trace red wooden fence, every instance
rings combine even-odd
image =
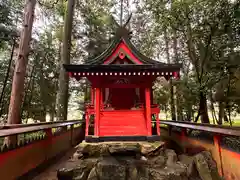
[[[188,122],[172,121],[160,121],[160,123],[168,126],[168,129],[161,128],[161,135],[170,136],[174,140],[178,139],[181,145],[186,148],[192,146],[202,147],[210,151],[218,166],[219,173],[227,180],[236,180],[240,179],[240,172],[238,168],[240,167],[240,152],[236,152],[236,148],[235,150],[228,147],[222,143],[222,139],[228,137],[234,141],[239,142],[240,140],[240,127],[228,127],[215,125],[205,124],[200,124]],[[210,137],[203,139],[204,134],[197,136],[199,137],[194,137],[190,136],[187,132],[193,131],[197,130],[202,132],[209,133]],[[174,131],[173,127],[180,128],[180,132],[178,129]],[[212,143],[211,140],[211,134],[212,136]]]
[[[3,138],[9,136],[18,136],[18,143],[10,146],[2,146],[0,153],[0,169],[1,179],[8,180],[15,179],[23,175],[33,169],[48,161],[57,156],[67,151],[84,139],[84,132],[85,128],[81,121],[75,121],[50,122],[46,123],[27,124],[19,125],[8,125],[0,127],[0,137],[3,143]]]

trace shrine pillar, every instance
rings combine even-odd
[[[104,89],[102,88],[100,88],[100,106],[102,107],[104,103],[103,100],[104,95],[103,92],[104,94]]]
[[[140,95],[140,89],[139,88],[135,88],[136,96],[137,94],[137,99],[136,103],[140,103],[140,98],[141,100]]]
[[[100,113],[100,104],[101,92],[99,87],[98,86],[95,90],[95,107],[94,105],[95,109],[95,114],[94,129],[94,135],[97,136],[99,135],[99,129]]]
[[[95,104],[94,99],[94,95],[95,91],[94,93],[94,89],[95,88],[91,87],[91,104],[94,105]]]
[[[151,88],[147,87],[145,89],[145,104],[146,118],[147,132],[148,136],[151,136],[152,134],[151,119],[151,94],[150,89]]]

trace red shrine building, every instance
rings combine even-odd
[[[178,78],[181,65],[179,64],[167,64],[156,61],[149,58],[139,52],[130,40],[130,32],[124,27],[119,27],[111,44],[102,54],[84,64],[77,65],[73,64],[67,65],[63,65],[69,76],[78,80],[83,77],[87,78],[91,85],[91,103],[86,105],[85,109],[86,129],[85,134],[86,140],[93,139],[97,140],[102,139],[123,139],[133,140],[139,137],[139,139],[143,138],[152,137],[152,115],[156,116],[157,135],[160,135],[159,122],[158,114],[160,113],[159,105],[153,104],[153,95],[152,86],[157,77],[163,76],[168,80],[172,77]],[[92,122],[94,129],[94,133],[89,133],[89,126]]]

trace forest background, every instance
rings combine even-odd
[[[156,81],[154,87],[155,102],[161,106],[161,119],[168,119],[229,125],[240,125],[240,0],[234,0],[118,0],[25,0],[0,0],[0,111],[1,123],[25,123],[72,119],[80,119],[83,112],[85,102],[89,101],[89,83],[84,79],[78,82],[65,76],[62,67],[62,63],[83,63],[103,52],[110,43],[116,28],[116,24],[113,19],[119,23],[126,20],[132,14],[128,27],[132,32],[132,40],[135,45],[143,54],[161,62],[172,63],[182,63],[181,77],[179,81],[172,80],[168,82],[162,78]],[[30,12],[34,13],[33,18],[28,18]],[[23,73],[16,74],[19,67]]]

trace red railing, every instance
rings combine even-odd
[[[17,136],[17,144],[9,146],[3,145],[0,152],[0,169],[1,179],[15,179],[33,169],[52,158],[68,150],[79,142],[84,139],[84,133],[85,127],[83,122],[78,120],[79,121],[67,121],[43,123],[14,125],[8,125],[0,126],[0,140],[4,140],[5,137],[10,137]],[[159,123],[168,126],[160,129],[161,136],[167,136],[179,143],[187,150],[188,145],[195,146],[199,146],[203,147],[211,152],[218,166],[219,172],[226,180],[240,179],[240,172],[237,170],[240,165],[240,153],[226,148],[222,142],[224,138],[228,137],[231,139],[237,137],[236,142],[240,141],[240,127],[227,127],[214,125],[175,121],[162,121]],[[197,139],[190,134],[191,131],[201,131],[203,134],[197,135]],[[206,137],[212,139],[209,141],[203,140],[204,133],[211,134]]]
[[[0,127],[0,168],[1,179],[16,179],[21,176],[33,169],[59,155],[65,152],[80,142],[84,139],[85,124],[78,120],[71,121],[63,121],[42,123],[30,124],[23,124],[5,125]],[[12,144],[4,144],[4,140],[7,136],[12,140]]]
[[[160,123],[168,126],[168,128],[164,127],[161,128],[161,135],[170,137],[174,140],[178,139],[180,144],[185,147],[189,146],[187,145],[202,147],[205,149],[209,150],[212,154],[218,166],[219,174],[223,176],[227,180],[233,180],[240,179],[240,173],[237,168],[240,167],[240,151],[236,153],[237,147],[233,150],[223,141],[226,138],[231,139],[233,143],[237,143],[240,149],[240,127],[228,127],[215,125],[205,124],[201,124],[189,122],[181,121],[167,121],[161,120]],[[195,135],[191,135],[197,131],[202,133]],[[157,121],[152,121],[155,122]]]
[[[15,135],[40,131],[45,130],[43,131],[47,132],[52,129],[55,128],[70,126],[71,126],[71,129],[73,129],[73,125],[82,123],[80,122],[82,121],[78,121],[74,120],[75,121],[67,121],[49,122],[42,123],[26,124],[18,124],[8,125],[4,125],[0,127],[1,131],[0,132],[0,137],[12,136]],[[10,129],[12,130],[9,130]]]

